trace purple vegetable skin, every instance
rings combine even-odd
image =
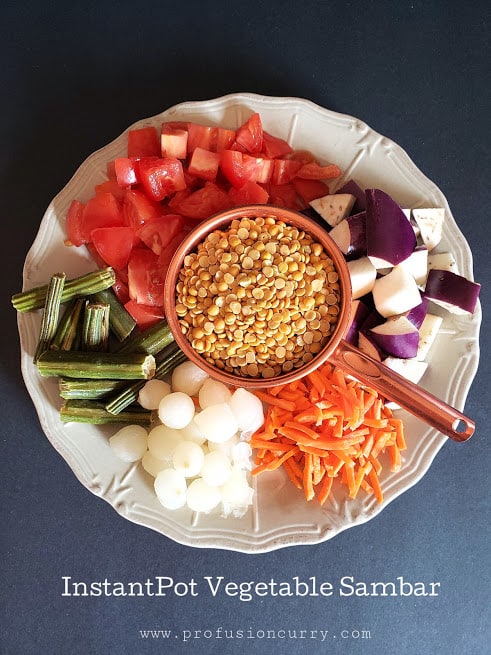
[[[422,295],[422,300],[421,304],[416,306],[407,312],[405,316],[416,328],[420,328],[427,313],[428,309],[429,300],[426,296]]]
[[[419,333],[416,327],[406,319],[402,317],[401,318],[387,321],[383,324],[374,328],[370,332],[371,338],[387,353],[395,357],[406,359],[415,357],[417,353],[419,341]]]
[[[432,269],[429,272],[424,292],[425,296],[431,300],[442,302],[459,309],[464,312],[473,313],[476,306],[480,291],[481,285],[448,270]]]
[[[366,209],[366,205],[365,192],[354,180],[350,180],[335,192],[337,194],[342,194],[346,193],[355,196],[356,200],[354,205],[352,209],[353,214],[358,213]]]
[[[358,340],[358,347],[361,351],[365,353],[377,361],[383,361],[387,357],[388,353],[382,349],[372,335],[368,333],[360,332]]]
[[[400,207],[389,195],[378,189],[367,189],[365,193],[366,199],[366,227],[367,249],[368,256],[379,258],[395,265],[405,260],[414,251],[416,244],[416,237],[413,229],[409,221]]]
[[[330,235],[348,260],[366,256],[367,252],[366,229],[366,213],[364,211],[350,216],[343,220],[331,230]]]
[[[345,340],[355,345],[358,343],[358,333],[362,324],[368,316],[370,311],[366,304],[360,300],[356,300],[352,302],[352,316],[350,325],[345,336]]]

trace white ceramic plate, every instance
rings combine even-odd
[[[108,445],[107,438],[116,428],[61,423],[58,416],[60,402],[56,381],[39,377],[32,361],[40,320],[39,312],[19,315],[18,322],[22,352],[22,372],[46,436],[67,462],[82,484],[112,505],[116,511],[129,520],[153,529],[178,542],[189,546],[219,548],[251,553],[265,552],[292,545],[319,543],[374,517],[389,503],[420,480],[447,438],[403,412],[408,447],[404,454],[402,470],[396,474],[385,471],[381,479],[385,500],[383,505],[362,493],[357,500],[349,500],[340,484],[323,509],[314,502],[307,503],[281,472],[258,476],[253,508],[241,519],[223,519],[218,516],[198,515],[186,510],[172,512],[164,510],[157,501],[153,491],[153,480],[137,465],[128,465],[116,460]],[[184,103],[132,126],[158,125],[165,120],[186,120],[236,128],[255,111],[259,112],[265,129],[288,140],[294,148],[311,150],[321,161],[337,163],[345,172],[337,185],[352,177],[364,187],[380,187],[404,207],[443,206],[446,211],[445,233],[439,250],[454,252],[460,273],[472,279],[472,256],[468,245],[458,228],[443,194],[415,165],[401,148],[356,118],[326,110],[304,99],[267,97],[243,93],[206,101]],[[105,180],[106,163],[126,152],[126,133],[89,157],[48,207],[37,236],[26,258],[23,283],[25,289],[47,282],[53,273],[60,270],[73,277],[93,269],[93,264],[83,250],[64,246],[64,217],[72,199],[86,200],[92,195],[94,185]],[[445,315],[441,331],[430,353],[429,367],[421,385],[461,411],[478,366],[481,313],[479,305],[473,317]]]

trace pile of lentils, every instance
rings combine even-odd
[[[193,347],[208,363],[235,375],[254,378],[272,378],[302,366],[312,360],[328,341],[337,323],[341,300],[338,274],[331,259],[320,244],[307,233],[271,216],[235,219],[225,230],[212,231],[199,245],[196,250],[185,257],[176,288],[176,308],[182,331]]]

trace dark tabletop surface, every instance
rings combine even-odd
[[[490,644],[490,519],[489,466],[490,338],[488,329],[490,292],[489,95],[488,3],[355,1],[209,2],[147,2],[4,2],[0,10],[2,115],[0,123],[3,237],[1,241],[3,323],[0,366],[1,424],[1,655],[47,654],[232,653],[452,654],[485,655]],[[481,363],[464,409],[477,423],[476,433],[468,444],[445,443],[422,481],[391,503],[379,516],[322,544],[253,555],[183,546],[119,516],[111,506],[85,489],[45,437],[21,376],[16,318],[9,297],[21,287],[23,263],[47,205],[88,155],[117,136],[130,124],[185,100],[202,100],[240,91],[305,98],[330,109],[356,116],[404,147],[421,170],[441,188],[474,255],[474,276],[482,285]],[[157,575],[172,576],[177,582],[219,575],[231,581],[309,579],[338,580],[344,576],[366,581],[404,579],[440,583],[437,597],[339,597],[255,598],[249,602],[209,595],[159,598],[62,598],[62,575],[81,580],[138,580]],[[172,637],[142,639],[141,629],[170,630]],[[266,630],[277,631],[277,640],[267,639]]]

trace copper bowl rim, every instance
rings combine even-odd
[[[343,255],[327,231],[312,219],[296,211],[272,205],[246,205],[232,208],[218,213],[198,224],[181,243],[175,252],[167,271],[164,288],[164,310],[167,322],[177,344],[187,357],[213,378],[229,385],[260,389],[293,382],[312,372],[327,361],[347,332],[350,320],[352,291],[349,271]],[[176,288],[178,276],[183,264],[184,257],[195,249],[211,231],[224,228],[234,220],[244,217],[248,218],[265,217],[270,216],[294,226],[308,233],[317,240],[332,259],[339,276],[341,291],[341,305],[337,323],[331,338],[317,355],[309,362],[289,372],[270,378],[255,378],[231,374],[207,363],[201,355],[196,352],[181,330],[176,310]]]

